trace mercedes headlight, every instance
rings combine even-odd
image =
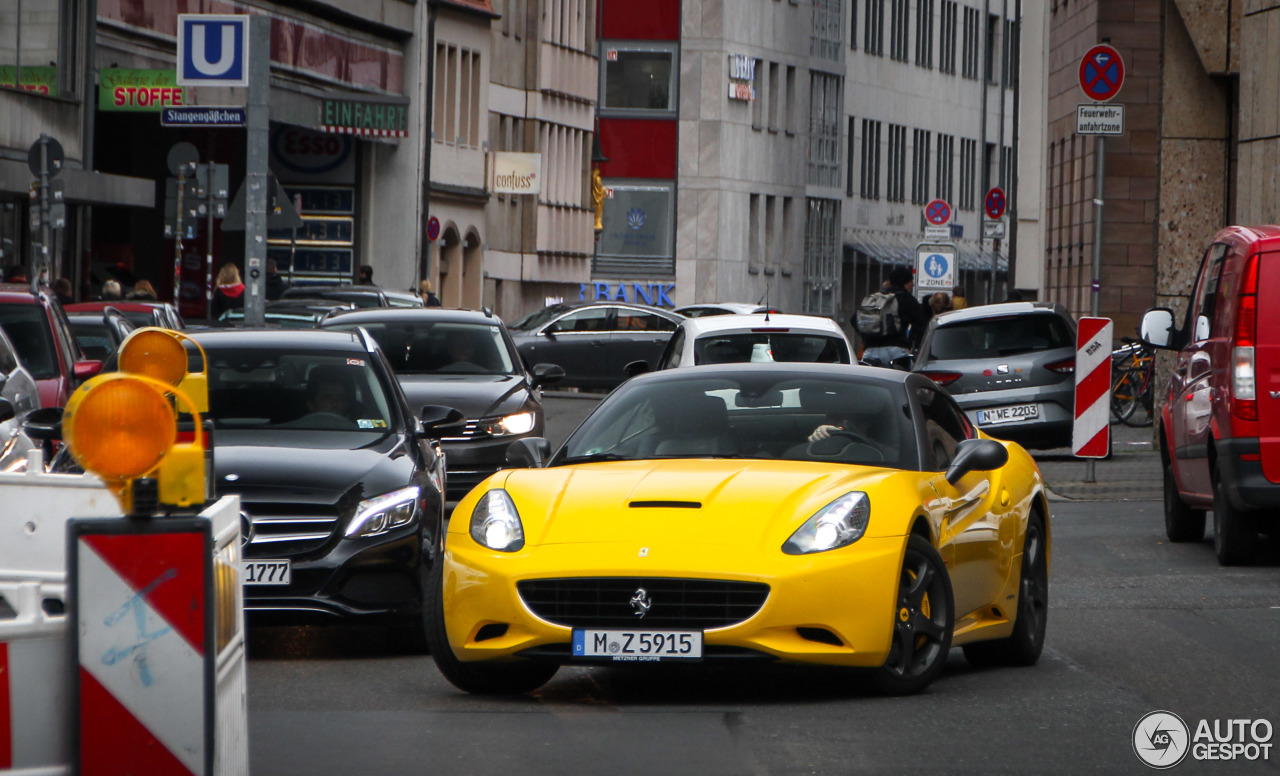
[[[417,507],[420,490],[419,486],[411,486],[362,501],[357,506],[355,515],[345,530],[345,537],[375,536],[411,523],[417,515]]]
[[[528,433],[534,428],[535,422],[534,412],[521,412],[481,424],[481,430],[492,436],[518,435]]]
[[[470,524],[470,534],[475,541],[490,549],[507,552],[516,552],[524,546],[524,538],[522,524],[513,501],[505,489],[495,489],[489,491],[482,496],[473,511]]]
[[[822,508],[797,529],[782,547],[784,553],[794,555],[821,552],[849,545],[856,541],[864,535],[869,521],[870,507],[866,493],[856,491],[844,495]]]

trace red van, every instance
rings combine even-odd
[[[1176,350],[1176,361],[1160,405],[1158,437],[1164,468],[1164,507],[1167,536],[1173,542],[1200,541],[1205,531],[1205,509],[1214,511],[1215,552],[1221,565],[1249,564],[1257,553],[1259,532],[1273,534],[1280,530],[1280,370],[1280,316],[1264,314],[1273,305],[1280,304],[1280,225],[1254,227],[1232,226],[1217,233],[1205,253],[1189,299],[1182,328],[1175,328],[1174,313],[1166,307],[1147,311],[1139,328],[1142,340],[1153,347]]]

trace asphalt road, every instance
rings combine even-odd
[[[883,699],[859,679],[836,671],[772,666],[745,669],[703,667],[565,668],[535,696],[502,699],[467,696],[444,682],[428,656],[405,654],[376,630],[260,629],[251,632],[249,671],[251,759],[254,774],[602,774],[678,774],[1017,773],[1147,772],[1132,749],[1133,728],[1148,711],[1172,710],[1195,729],[1199,720],[1266,719],[1280,727],[1280,548],[1272,546],[1261,566],[1223,570],[1214,561],[1211,543],[1172,545],[1165,541],[1158,502],[1076,502],[1055,500],[1052,518],[1051,606],[1045,655],[1034,668],[977,670],[955,649],[944,676],[921,696]],[[1265,762],[1183,762],[1174,773],[1280,773],[1280,751]],[[549,402],[555,423],[548,436],[561,437],[593,403],[566,398]]]

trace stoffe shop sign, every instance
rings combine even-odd
[[[541,190],[541,153],[493,152],[490,156],[490,192],[501,194],[539,194]]]
[[[110,112],[159,112],[165,108],[187,105],[187,95],[185,89],[177,84],[176,75],[172,69],[130,69],[110,68],[99,71],[98,110]]]

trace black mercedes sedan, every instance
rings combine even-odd
[[[408,403],[376,341],[363,332],[228,329],[188,332],[206,353],[217,496],[236,493],[241,496],[246,611],[255,620],[385,624],[405,631],[413,642],[421,643],[422,584],[442,547],[444,466],[435,428],[459,421],[460,413],[445,407],[428,408],[421,420]]]
[[[466,423],[442,430],[447,463],[447,510],[463,498],[473,487],[504,466],[506,450],[515,439],[544,436],[544,415],[537,388],[556,382],[564,373],[560,367],[548,364],[525,367],[502,321],[490,312],[437,308],[378,308],[335,313],[321,322],[321,328],[350,331],[362,327],[378,342],[391,365],[412,408],[443,405],[462,411]]]

